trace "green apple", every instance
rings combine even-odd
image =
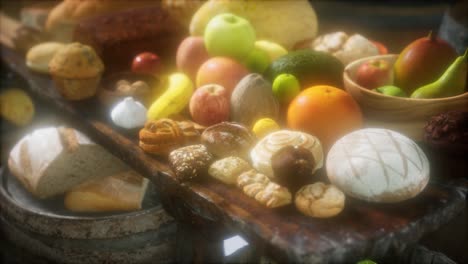
[[[404,91],[400,88],[392,85],[385,85],[387,86],[382,86],[375,89],[375,91],[381,93],[385,95],[391,96],[404,97],[408,97]]]
[[[256,37],[254,29],[250,23],[250,22],[243,18],[230,13],[225,13],[214,16],[208,23],[204,32],[204,40],[208,53],[212,56],[225,56],[232,57],[236,59],[243,59],[249,54],[254,47]]]
[[[262,74],[267,68],[271,62],[269,55],[264,51],[260,49],[254,48],[249,54],[246,58],[244,62],[245,65],[251,72],[258,73]]]
[[[291,74],[284,73],[279,75],[274,79],[272,87],[274,95],[280,103],[284,104],[288,104],[299,93],[301,89],[300,84],[296,77]]]
[[[255,48],[265,51],[269,56],[271,61],[273,61],[277,59],[277,58],[287,54],[288,52],[285,48],[281,46],[281,45],[271,41],[263,40],[259,40],[255,42]]]

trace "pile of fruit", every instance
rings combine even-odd
[[[382,59],[377,59],[369,60],[361,65],[358,69],[356,76],[356,82],[363,87],[386,95],[393,96],[428,99],[448,97],[463,94],[466,90],[467,63],[468,57],[468,48],[463,56],[457,56],[455,49],[446,42],[430,33],[428,37],[418,39],[408,45],[399,55],[394,65],[390,65],[389,61]]]

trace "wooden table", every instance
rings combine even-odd
[[[165,209],[176,218],[186,229],[188,234],[197,235],[208,241],[213,234],[224,236],[237,231],[252,244],[255,252],[264,253],[278,261],[301,262],[350,262],[357,261],[365,257],[380,259],[390,254],[399,254],[409,245],[416,242],[424,234],[435,230],[458,214],[465,207],[465,198],[468,187],[467,180],[461,180],[455,184],[445,184],[433,182],[417,197],[405,202],[394,204],[374,204],[348,199],[344,210],[339,216],[329,219],[313,219],[302,215],[295,210],[292,205],[277,209],[267,209],[237,189],[208,178],[194,182],[178,183],[166,161],[146,154],[138,147],[136,135],[129,135],[112,126],[96,99],[75,103],[71,103],[62,99],[57,93],[49,76],[33,73],[26,68],[23,57],[8,48],[2,46],[2,59],[15,71],[27,80],[33,93],[46,102],[78,129],[84,132],[153,182],[160,193]],[[201,256],[194,252],[187,261],[197,260]],[[182,238],[197,244],[197,237],[188,238],[182,234]],[[251,260],[259,259],[254,253]],[[205,250],[211,250],[205,245]]]

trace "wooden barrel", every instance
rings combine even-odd
[[[176,223],[162,208],[153,188],[149,187],[141,210],[127,213],[99,213],[91,214],[75,213],[65,210],[63,203],[63,196],[45,200],[39,200],[30,195],[10,173],[7,169],[0,169],[0,222],[7,239],[32,253],[60,263],[163,263],[174,262]]]

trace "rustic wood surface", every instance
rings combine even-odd
[[[378,259],[390,253],[401,253],[409,244],[414,243],[424,234],[435,230],[458,214],[465,207],[465,198],[468,184],[463,180],[450,185],[433,182],[415,199],[396,204],[374,204],[348,199],[344,211],[337,217],[330,219],[313,219],[302,215],[291,206],[273,210],[264,207],[245,195],[238,189],[207,178],[194,182],[178,183],[165,160],[160,159],[147,155],[138,147],[136,135],[126,134],[111,125],[103,110],[95,99],[77,103],[71,103],[63,100],[57,93],[49,77],[31,72],[25,66],[23,57],[6,47],[2,46],[2,57],[12,69],[17,72],[27,80],[33,93],[53,106],[57,114],[61,115],[96,141],[108,149],[154,183],[161,196],[165,209],[180,221],[201,230],[222,227],[238,231],[254,245],[278,261],[311,262],[351,262],[367,257]]]

